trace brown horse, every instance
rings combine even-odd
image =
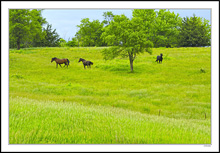
[[[62,67],[61,64],[65,64],[64,68],[67,64],[67,68],[69,64],[70,63],[68,59],[67,58],[63,59],[59,59],[55,57],[51,59],[51,64],[54,60],[55,61],[57,65],[56,66],[57,69],[59,63],[60,67]]]
[[[87,66],[87,68],[90,67],[90,69],[92,64],[93,66],[93,62],[89,61],[87,61],[84,59],[80,58],[78,62],[82,61],[83,65],[84,65],[84,69],[86,69],[85,66]]]

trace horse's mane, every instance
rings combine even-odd
[[[87,61],[85,59],[81,58],[80,59],[80,60],[85,61]]]

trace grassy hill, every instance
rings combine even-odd
[[[102,48],[88,47],[86,48],[34,48],[9,51],[9,94],[10,98],[9,105],[10,112],[9,117],[9,138],[10,144],[20,143],[29,144],[47,143],[57,144],[70,143],[79,144],[83,143],[100,144],[131,144],[135,143],[150,144],[211,144],[211,124],[210,120],[211,116],[211,48],[161,48],[153,49],[153,55],[147,53],[139,55],[134,62],[134,72],[130,73],[129,60],[124,58],[118,58],[111,61],[104,61],[101,54]],[[63,58],[67,58],[71,61],[69,68],[56,68],[55,62],[50,62],[52,57]],[[84,69],[82,63],[78,63],[79,57],[94,62],[91,69]],[[164,59],[162,64],[155,63],[156,57],[159,53],[163,53]]]

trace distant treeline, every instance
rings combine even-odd
[[[177,14],[165,9],[161,9],[158,11],[151,9],[137,9],[133,10],[131,20],[124,15],[115,15],[111,12],[104,12],[103,15],[104,20],[101,22],[97,20],[90,21],[88,17],[81,20],[81,24],[77,26],[79,29],[74,37],[67,42],[57,34],[56,29],[52,29],[52,25],[47,22],[45,18],[43,18],[41,14],[42,10],[31,9],[9,9],[9,48],[18,48],[16,49],[31,47],[61,47],[68,46],[73,47],[77,46],[81,47],[94,46],[98,47],[101,46],[118,46],[128,44],[133,44],[137,41],[137,45],[141,43],[139,39],[141,39],[146,42],[147,47],[187,47],[210,46],[211,34],[211,27],[208,20],[198,17],[194,13],[193,17],[186,17],[182,18]],[[126,43],[129,41],[134,41],[131,43]]]

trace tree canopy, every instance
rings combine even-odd
[[[52,25],[51,24],[47,24],[47,27],[42,29],[44,30],[43,31],[45,35],[43,41],[43,46],[54,47],[59,46],[60,40],[61,39],[58,34],[57,35],[56,29],[52,29]]]
[[[105,42],[110,46],[114,46],[103,50],[104,59],[112,59],[118,56],[129,57],[131,71],[133,71],[133,62],[138,54],[142,53],[145,51],[151,53],[151,48],[153,47],[153,43],[149,40],[146,38],[148,38],[148,34],[145,27],[142,23],[143,23],[143,19],[139,17],[134,17],[131,19],[128,18],[124,15],[115,15],[113,19],[110,23],[109,25],[104,28],[104,31],[101,37],[103,38],[104,42]]]
[[[42,35],[39,33],[42,33],[42,25],[46,24],[46,20],[41,16],[41,11],[43,10],[39,10],[33,9],[34,10],[24,9],[10,9],[9,12],[9,31],[10,41],[10,45],[14,47],[15,45],[19,50],[21,46],[21,44],[28,46],[29,46],[34,38],[37,37],[41,38]]]
[[[104,25],[109,25],[110,21],[112,21],[114,16],[114,14],[110,11],[106,12],[104,12],[103,15],[104,19],[102,23],[106,24]]]
[[[89,46],[101,46],[102,44],[100,37],[102,33],[103,23],[100,23],[99,20],[94,20],[91,22],[90,23],[89,18],[86,18],[81,20],[81,24],[77,26],[79,29],[79,30],[76,34],[76,38],[79,40],[80,46],[84,46],[82,47]]]
[[[194,16],[196,15],[194,13],[193,17],[184,17],[182,21],[182,23],[180,27],[180,32],[179,36],[180,40],[180,46],[187,47],[193,47],[204,46],[208,46],[212,43],[210,42],[211,38],[211,29],[209,24],[208,23],[209,21],[205,19],[202,22],[202,18]]]
[[[42,47],[46,46],[50,47],[59,46],[59,36],[56,32],[56,29],[53,30],[51,24],[47,23],[46,19],[42,17],[41,12],[42,14],[42,10],[35,9],[29,10],[31,9],[10,9],[9,12],[9,47],[11,48],[15,48],[15,46],[18,50],[22,47]],[[46,28],[43,27],[46,25]]]
[[[181,19],[177,13],[177,15],[173,12],[167,11],[164,9],[159,9],[161,10],[157,11],[156,12],[155,25],[154,24],[155,29],[153,38],[153,42],[156,48],[157,47],[163,46],[170,47],[174,47],[178,46],[178,44],[179,28],[181,23]]]

